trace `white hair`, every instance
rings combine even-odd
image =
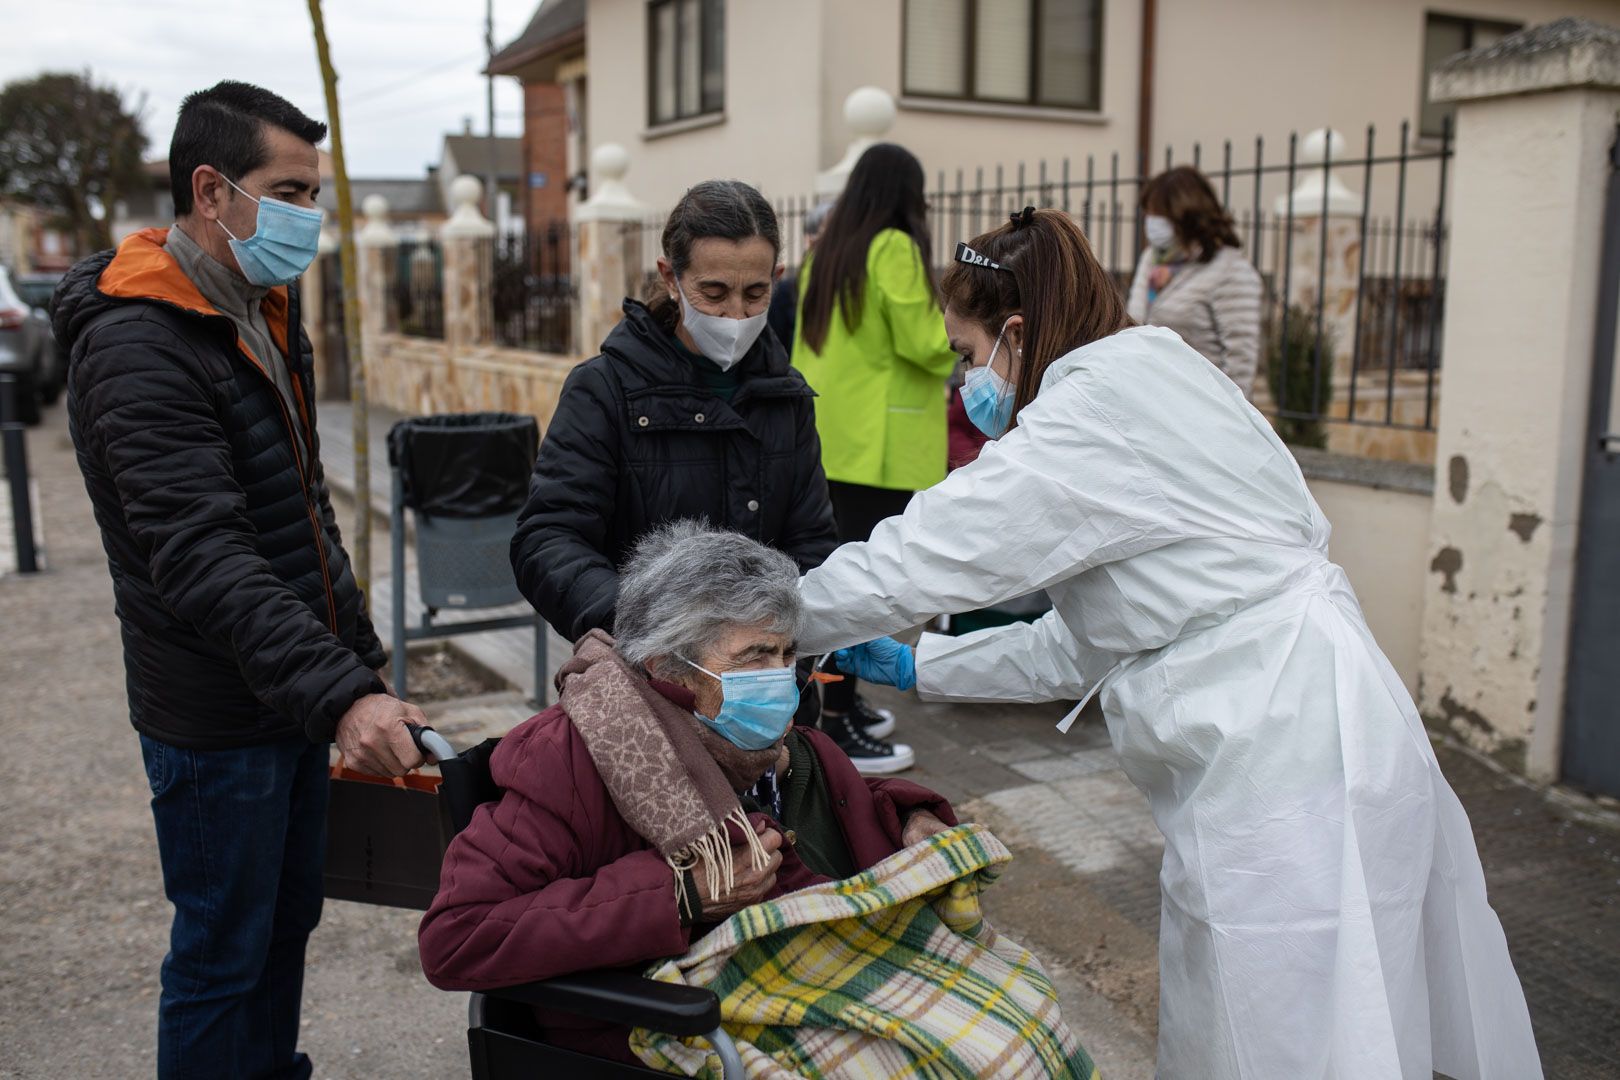
[[[770,632],[796,636],[802,614],[798,567],[789,557],[736,532],[711,529],[701,521],[682,521],[660,526],[641,537],[621,571],[614,626],[617,649],[628,662],[650,668],[656,663],[665,667],[670,658],[683,657],[694,660],[708,652],[728,630],[742,626],[766,628]]]

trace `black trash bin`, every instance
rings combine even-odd
[[[405,641],[520,625],[531,619],[536,627],[536,702],[543,700],[544,628],[536,615],[467,623],[433,623],[440,611],[493,608],[522,602],[510,565],[509,547],[538,450],[539,428],[532,415],[485,412],[436,415],[398,421],[388,433],[388,453],[393,475],[394,633],[396,690],[406,693]],[[415,524],[418,587],[424,611],[421,628],[406,628],[404,574],[404,509],[411,509]]]
[[[401,470],[405,505],[423,516],[468,519],[517,514],[523,503],[539,443],[539,428],[533,416],[496,412],[445,414],[400,420],[389,430],[388,442],[390,465]]]

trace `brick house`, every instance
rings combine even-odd
[[[537,235],[550,224],[567,220],[570,206],[584,197],[586,160],[589,146],[586,133],[585,0],[543,0],[523,32],[491,58],[486,72],[517,78],[523,87],[524,117],[522,148],[521,212],[531,235]]]

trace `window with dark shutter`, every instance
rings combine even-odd
[[[903,19],[903,90],[909,96],[1001,104],[1095,110],[1100,109],[1102,0],[905,0]]]
[[[1460,52],[1490,45],[1523,28],[1524,24],[1432,13],[1425,14],[1424,65],[1422,72],[1420,134],[1427,138],[1441,138],[1445,118],[1455,116],[1454,104],[1431,102],[1429,95],[1429,78],[1443,62]]]
[[[656,126],[724,111],[725,14],[724,0],[652,0],[648,6],[648,64],[649,126]]]

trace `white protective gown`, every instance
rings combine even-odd
[[[1541,1077],[1526,1004],[1493,911],[1465,812],[1442,775],[1412,700],[1371,636],[1344,573],[1326,557],[1329,529],[1292,456],[1234,385],[1172,332],[1144,326],[1101,340],[1054,362],[1018,427],[876,529],[869,542],[846,545],[802,580],[807,616],[800,649],[816,654],[1044,588],[1055,608],[1039,621],[952,638],[925,634],[918,650],[918,692],[928,700],[1035,702],[1099,694],[1124,771],[1146,793],[1163,836],[1159,1076],[1165,1080],[1358,1080],[1369,1077]]]

